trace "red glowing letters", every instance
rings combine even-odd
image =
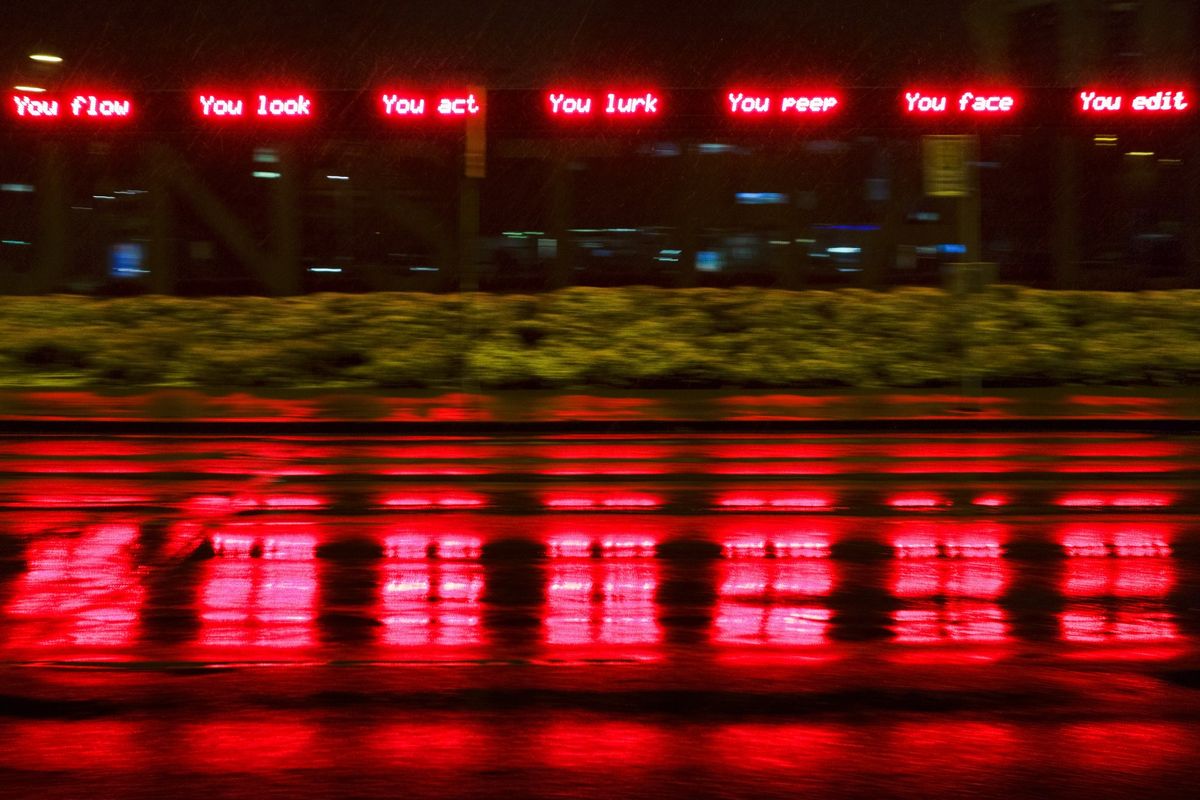
[[[258,94],[256,100],[256,114],[260,117],[289,118],[312,117],[312,100],[302,93],[295,95],[284,95]]]
[[[437,107],[437,113],[444,116],[474,116],[479,113],[480,107],[473,92],[465,95],[454,95],[444,96],[439,99]]]
[[[725,93],[724,105],[729,113],[741,116],[764,116],[776,113],[780,115],[824,115],[833,111],[842,102],[838,96],[831,94],[784,94],[774,95],[733,91]]]
[[[387,116],[405,117],[410,116],[423,116],[426,112],[426,100],[421,97],[406,96],[396,93],[382,93],[379,98],[383,114]]]
[[[1078,109],[1086,113],[1100,114],[1120,112],[1126,110],[1136,113],[1179,113],[1190,109],[1190,98],[1188,92],[1180,90],[1162,90],[1134,95],[1130,98],[1123,93],[1100,92],[1093,90],[1085,90],[1078,93]]]
[[[197,97],[201,115],[208,117],[240,117],[244,115],[245,103],[243,99],[207,94],[202,94]]]
[[[60,101],[26,95],[16,94],[11,96],[13,113],[18,117],[49,118],[58,117],[60,113]]]
[[[429,115],[430,110],[437,115],[444,118],[479,116],[483,109],[479,96],[473,91],[453,92],[440,95],[431,104],[424,95],[391,91],[379,93],[378,97],[379,109],[383,116],[391,118],[423,118]]]
[[[649,116],[658,114],[659,96],[652,92],[635,95],[624,95],[610,92],[606,94],[605,113],[610,115],[641,116]]]
[[[111,95],[90,94],[77,94],[61,100],[48,97],[32,96],[28,94],[11,94],[11,110],[17,117],[40,118],[59,118],[66,116],[77,118],[116,119],[126,119],[132,115],[133,107],[132,101],[128,98]]]
[[[74,96],[68,103],[70,114],[74,117],[124,118],[130,115],[132,105],[130,99],[111,96],[86,94]]]
[[[556,93],[552,92],[547,95],[547,99],[550,105],[550,113],[557,115],[578,116],[586,116],[591,115],[593,108],[593,98],[589,96],[577,95],[568,95],[564,93]]]
[[[608,117],[647,117],[656,116],[660,113],[661,96],[653,91],[633,93],[604,92],[598,100],[590,94],[550,91],[545,97],[549,113],[554,116],[567,117],[591,117],[598,113]]]
[[[39,120],[128,120],[141,113],[136,101],[126,95],[91,91],[44,93],[34,87],[17,87],[5,100],[8,117],[35,125]],[[1020,91],[978,87],[952,90],[903,89],[898,96],[903,114],[932,120],[1013,119],[1022,111],[1025,101]],[[737,118],[815,120],[835,118],[847,101],[845,91],[803,88],[791,91],[733,88],[714,95],[727,114]],[[321,102],[310,92],[293,91],[229,92],[203,91],[188,96],[194,115],[207,120],[299,120],[315,118]],[[546,114],[565,120],[629,119],[642,120],[665,116],[668,102],[661,93],[651,90],[563,90],[556,88],[540,95]],[[1070,93],[1075,113],[1104,116],[1127,115],[1165,118],[1190,114],[1194,106],[1190,88],[1156,86],[1140,92],[1085,88]],[[374,94],[375,111],[384,118],[399,120],[483,118],[486,95],[482,89],[466,86],[439,92],[415,92],[391,89]]]
[[[942,93],[927,93],[919,91],[905,91],[903,95],[903,107],[906,113],[918,115],[937,115],[949,113],[976,116],[996,116],[1012,114],[1018,104],[1016,96],[1011,93],[981,93],[969,90],[965,90],[953,95]]]
[[[240,119],[250,116],[265,119],[288,119],[311,118],[313,114],[313,102],[309,95],[303,92],[292,94],[264,92],[255,94],[249,99],[240,95],[221,93],[200,93],[195,96],[195,107],[201,117],[216,119]]]

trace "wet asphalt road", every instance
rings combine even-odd
[[[970,796],[1194,796],[1200,728],[1196,636],[1200,629],[1200,439],[1113,431],[1088,434],[672,435],[497,437],[0,437],[0,779],[12,797],[409,796]]]

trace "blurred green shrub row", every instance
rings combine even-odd
[[[933,386],[958,382],[966,358],[990,385],[1081,383],[1183,385],[1200,380],[1200,291],[1124,293],[1058,292],[1000,286],[962,301],[932,289],[904,289],[881,293],[858,290],[791,292],[759,289],[671,290],[636,287],[615,289],[578,288],[534,296],[495,295],[325,294],[283,299],[251,298],[187,299],[160,297],[102,300],[71,296],[6,297],[0,317],[0,384],[9,386],[382,387],[716,387],[850,387]]]

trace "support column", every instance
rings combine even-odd
[[[865,250],[862,277],[864,287],[877,290],[884,287],[888,274],[888,267],[895,261],[896,240],[902,218],[903,204],[897,194],[898,157],[893,141],[882,140],[879,145],[876,167],[872,171],[873,176],[881,176],[887,187],[887,197],[870,201],[875,208],[872,216],[879,221],[879,231]]]
[[[150,287],[155,294],[171,294],[176,290],[175,256],[172,234],[172,202],[169,189],[169,166],[165,163],[162,147],[152,146],[148,151],[146,169],[148,177],[150,212],[150,239],[147,263],[150,271]]]
[[[684,149],[680,159],[681,174],[676,182],[678,189],[677,207],[680,221],[678,246],[681,250],[677,285],[684,288],[693,287],[698,283],[696,260],[700,245],[701,211],[708,182],[701,174],[708,166],[699,153],[696,144],[686,142],[680,145]]]
[[[458,241],[457,255],[458,291],[479,291],[478,242],[480,223],[480,187],[478,178],[464,177],[460,179]]]
[[[1054,215],[1052,223],[1052,246],[1055,287],[1061,289],[1074,289],[1079,287],[1079,268],[1080,250],[1078,238],[1079,233],[1078,184],[1076,143],[1070,133],[1058,134],[1056,145]]]
[[[958,211],[960,215],[959,226],[960,233],[959,238],[966,251],[962,260],[967,263],[979,263],[983,261],[982,244],[982,190],[978,165],[981,151],[978,135],[970,137],[968,148],[969,153],[966,166],[967,176],[967,194],[960,199]]]
[[[570,154],[560,149],[556,154],[552,162],[549,220],[550,224],[549,236],[554,239],[556,248],[547,288],[552,289],[562,288],[570,285],[573,281],[573,258],[569,230],[570,225],[571,191]]]
[[[809,215],[805,209],[801,199],[803,190],[797,188],[792,190],[787,211],[787,224],[785,229],[788,240],[783,270],[779,277],[778,289],[797,290],[804,288],[806,277],[808,258],[808,245],[797,241],[797,239],[804,238],[807,230],[806,219]]]
[[[32,291],[42,293],[53,291],[57,288],[67,271],[68,259],[67,239],[69,231],[67,193],[67,159],[61,142],[44,142],[40,148],[39,179],[37,187],[38,227],[35,269],[30,284]]]
[[[1183,215],[1182,213],[1186,279],[1188,288],[1200,288],[1200,140],[1190,135],[1183,149],[1184,167],[1187,182],[1185,192]]]
[[[272,237],[274,241],[274,255],[269,259],[270,271],[269,289],[273,295],[285,296],[299,294],[302,287],[300,270],[301,228],[299,213],[299,196],[296,160],[292,147],[278,147],[280,177],[274,181],[272,196],[273,210]]]

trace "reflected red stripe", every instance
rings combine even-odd
[[[1055,504],[1067,508],[1156,508],[1170,506],[1175,502],[1174,493],[1158,491],[1125,492],[1115,491],[1089,491],[1087,492],[1074,492],[1062,495],[1055,499]]]
[[[542,496],[542,504],[547,508],[554,510],[609,510],[658,508],[664,504],[661,496],[654,493],[619,490],[564,490],[544,492]]]
[[[488,505],[488,498],[480,493],[458,491],[414,491],[410,492],[393,492],[382,496],[380,504],[386,507],[408,509],[447,509],[480,508]]]
[[[886,503],[893,508],[905,510],[930,510],[945,507],[952,505],[951,501],[943,495],[935,492],[923,492],[915,491],[894,494],[886,498]]]
[[[720,495],[715,500],[717,508],[741,510],[820,511],[832,508],[835,502],[835,496],[829,491],[746,491],[726,492]]]

